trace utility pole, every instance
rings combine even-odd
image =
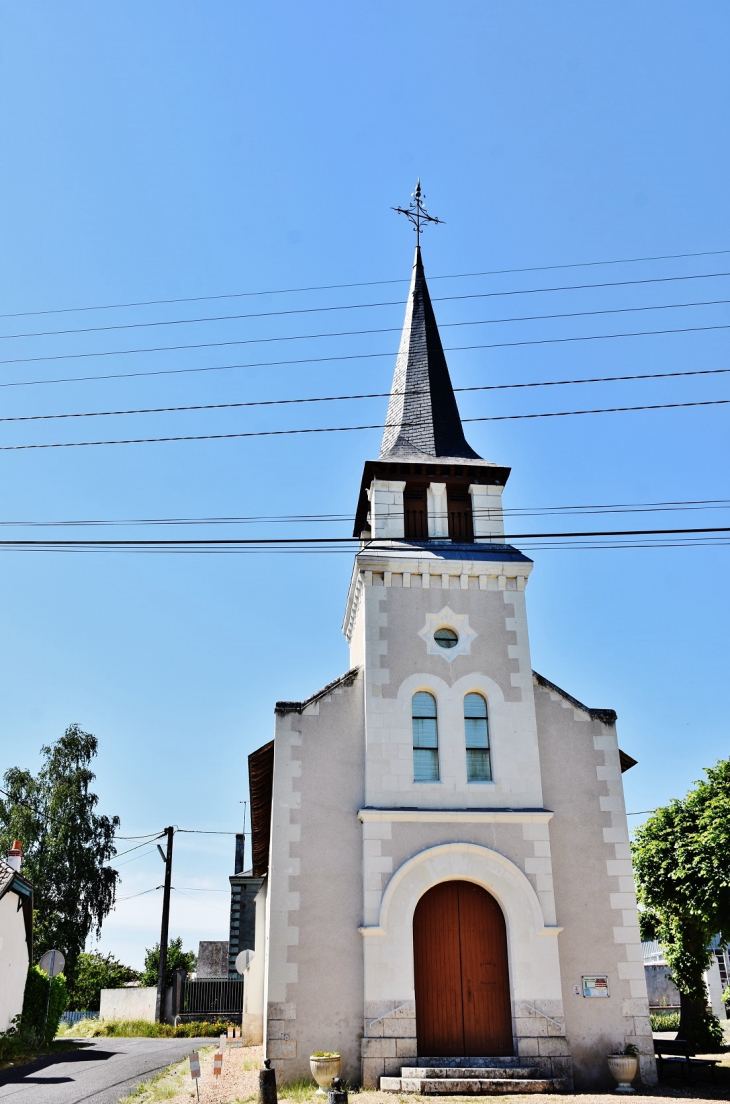
[[[166,984],[166,974],[168,943],[171,881],[174,828],[170,826],[165,829],[167,840],[166,852],[157,844],[158,850],[165,863],[165,874],[161,925],[159,965],[155,1017],[156,1022],[162,1022],[164,1015]]]

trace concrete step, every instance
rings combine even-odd
[[[430,1078],[380,1077],[380,1090],[384,1092],[411,1093],[426,1095],[488,1095],[492,1094],[503,1095],[511,1093],[547,1093],[564,1092],[568,1090],[568,1081],[563,1079],[524,1079],[507,1077],[489,1078]]]
[[[426,1067],[441,1068],[496,1068],[519,1067],[529,1063],[517,1056],[476,1056],[448,1057],[420,1056],[415,1059],[414,1066],[420,1068]]]
[[[402,1067],[401,1072],[401,1078],[412,1079],[448,1079],[459,1078],[468,1080],[513,1078],[522,1079],[539,1079],[540,1073],[538,1067],[490,1067]]]

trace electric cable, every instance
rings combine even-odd
[[[275,289],[167,299],[163,299],[28,311],[0,314],[0,318],[22,317],[82,312],[156,305],[165,305],[267,295],[294,294],[316,291],[342,289],[403,283],[410,282],[407,277],[393,279],[312,286],[295,288]],[[472,278],[486,276],[560,270],[597,266],[648,262],[724,255],[730,253],[730,249],[641,257],[613,259],[603,261],[577,262],[566,264],[503,269],[477,272],[429,276],[429,280]]]
[[[315,334],[293,335],[239,339],[229,341],[135,350],[109,350],[96,353],[62,354],[45,357],[8,359],[0,360],[0,364],[35,362],[41,360],[76,359],[91,356],[122,355],[139,352],[173,351],[232,345],[263,344],[342,337],[401,332],[402,326],[393,326],[350,331],[329,331]],[[604,309],[587,311],[563,312],[529,316],[513,316],[494,319],[448,322],[441,323],[440,329],[450,328],[584,317],[590,317],[671,309],[679,309],[727,304],[730,300],[717,300]],[[44,335],[8,335],[23,337]]]
[[[117,904],[154,891],[165,888],[161,885],[133,894],[117,897],[115,899],[115,903],[113,909]]]
[[[156,837],[148,838],[143,842],[136,845],[124,851],[117,853],[113,858],[114,860],[125,855],[144,847],[152,843],[157,839],[162,838],[165,832],[161,832]]]
[[[355,401],[408,395],[431,394],[427,388],[422,391],[369,393],[268,400],[260,400],[230,403],[200,404],[151,408],[138,408],[106,411],[14,416],[0,417],[0,423],[130,415],[209,410],[234,409],[253,407],[291,405],[341,401]],[[617,382],[648,379],[659,379],[730,373],[730,368],[719,368],[660,373],[646,373],[609,377],[599,377],[503,384],[481,385],[457,388],[453,388],[454,393],[460,393],[594,383]]]
[[[188,441],[238,439],[288,435],[336,433],[392,428],[386,424],[372,424],[368,425],[304,428],[240,432],[236,433],[185,435],[151,438],[22,444],[0,446],[0,451],[19,451],[37,449],[83,447]],[[496,415],[461,419],[463,423],[469,423],[561,417],[609,413],[722,405],[730,403],[730,399],[719,399],[677,403],[651,404],[608,408],[506,415]],[[402,423],[406,428],[408,423]]]
[[[24,339],[39,337],[148,328],[240,320],[303,314],[324,313],[338,311],[377,308],[406,305],[405,300],[391,301],[289,309],[289,310],[171,320],[156,320],[144,322],[111,324],[100,326],[51,331],[44,331],[14,334],[0,334],[0,340]],[[555,292],[641,285],[727,277],[730,272],[650,278],[646,279],[544,288],[516,289],[433,298],[432,302],[440,302],[515,296]],[[714,304],[681,304],[682,306],[710,305]],[[552,317],[573,317],[573,315],[553,315]],[[520,321],[528,319],[511,319],[508,321]],[[612,312],[585,312],[587,313],[617,313]],[[650,307],[632,309],[656,309]]]
[[[294,524],[322,522],[329,524],[354,522],[353,514],[310,515],[267,515],[191,518],[92,519],[56,521],[0,521],[1,527],[67,527],[136,526],[158,525],[167,526],[251,524],[257,522]],[[684,500],[653,503],[604,504],[545,507],[500,507],[504,518],[607,515],[612,514],[730,509],[730,499],[714,500]],[[115,836],[116,839],[147,839],[160,833],[152,833],[148,836]],[[475,509],[474,516],[492,516],[492,511]],[[394,513],[390,517],[403,518],[403,513]]]

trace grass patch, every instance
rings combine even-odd
[[[139,1084],[134,1091],[121,1099],[117,1104],[156,1104],[181,1094],[189,1085],[189,1060],[187,1057],[171,1065],[150,1079]],[[201,1048],[200,1054],[211,1048]]]
[[[296,1104],[302,1104],[313,1099],[317,1086],[315,1082],[310,1079],[302,1078],[282,1085],[278,1087],[278,1098],[281,1100],[287,1100],[292,1101]]]
[[[140,1020],[132,1021],[103,1021],[86,1019],[72,1025],[61,1025],[58,1037],[67,1038],[138,1037],[165,1038],[216,1038],[222,1034],[226,1034],[229,1026],[228,1022],[207,1023],[199,1022],[180,1024],[176,1026]]]
[[[675,1031],[679,1030],[680,1012],[660,1012],[651,1011],[650,1018],[652,1031]]]

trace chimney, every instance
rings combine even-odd
[[[243,873],[244,865],[244,835],[242,834],[236,834],[235,849],[234,874],[238,874]]]
[[[21,869],[22,851],[22,846],[21,841],[15,840],[7,856],[7,863],[13,870],[19,873]]]

